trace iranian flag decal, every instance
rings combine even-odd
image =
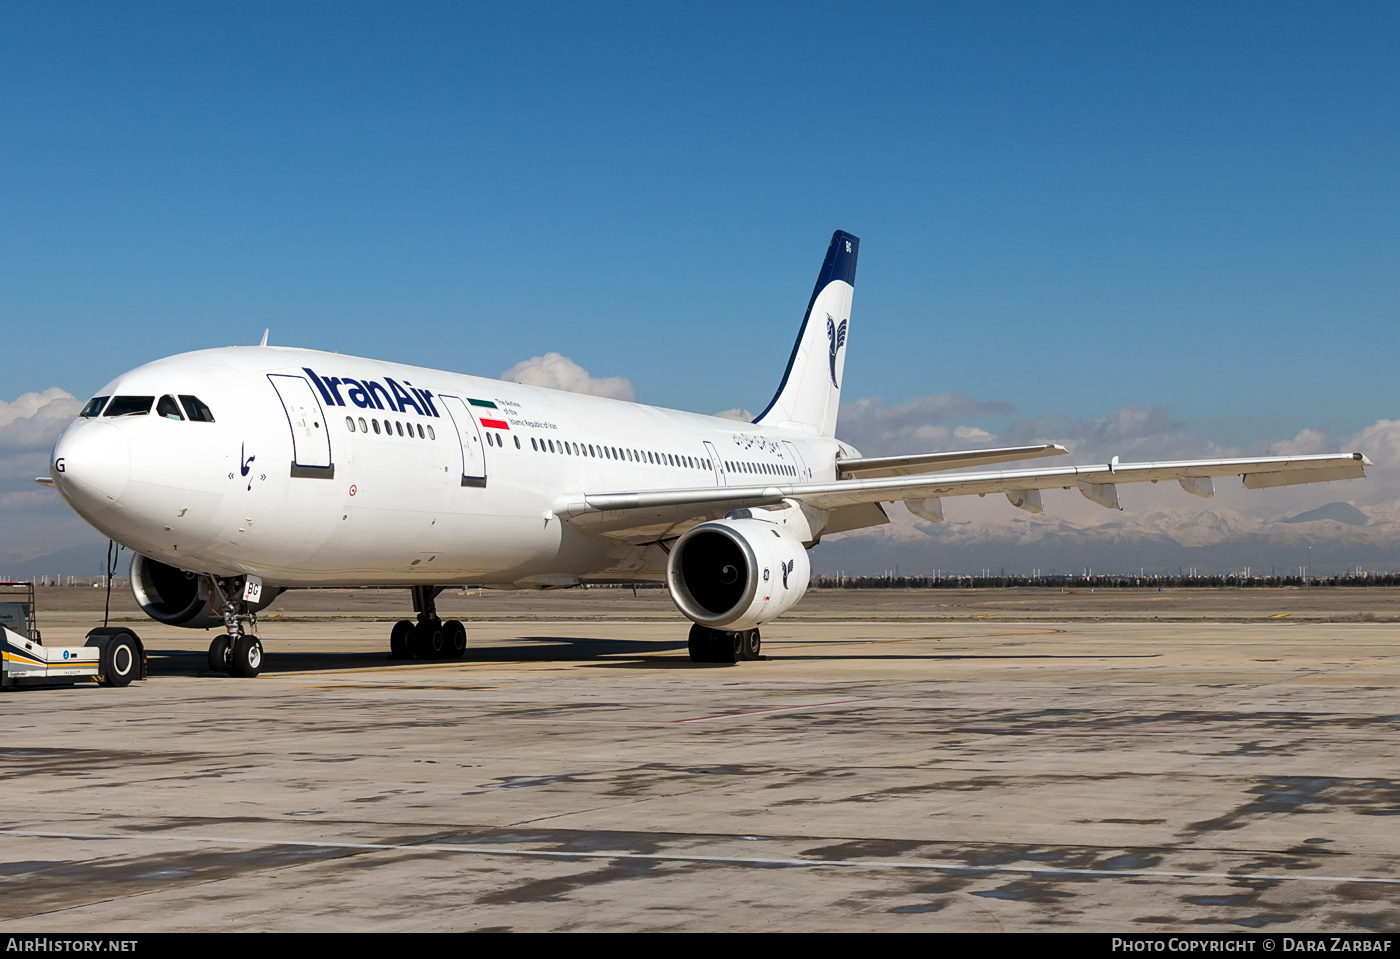
[[[490,414],[483,411],[488,410],[499,412],[497,405],[493,401],[472,398],[468,398],[470,404],[478,409],[476,414],[482,427],[509,431],[510,427],[506,421],[496,418],[490,418]]]

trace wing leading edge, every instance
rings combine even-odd
[[[1213,477],[1241,476],[1245,488],[1258,489],[1364,477],[1370,461],[1360,452],[1299,456],[1121,463],[1116,458],[1108,464],[954,474],[938,473],[875,479],[851,479],[825,483],[778,484],[650,491],[594,493],[560,498],[553,512],[573,527],[643,543],[674,536],[698,522],[718,518],[735,509],[791,504],[828,513],[823,532],[834,532],[887,522],[878,502],[904,501],[915,514],[931,520],[942,520],[941,497],[1005,492],[1012,505],[1035,514],[1042,511],[1040,491],[1047,489],[1076,489],[1098,505],[1121,510],[1116,486],[1126,483],[1177,481],[1187,493],[1208,498],[1214,494]]]

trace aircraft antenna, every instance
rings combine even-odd
[[[268,337],[270,330],[265,328],[261,341],[259,345],[264,347],[267,346],[268,341]]]

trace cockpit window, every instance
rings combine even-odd
[[[149,414],[155,398],[154,396],[116,396],[106,408],[103,415],[109,417]]]
[[[109,397],[107,396],[99,396],[91,399],[82,410],[80,416],[89,418],[98,416]]]
[[[170,395],[166,395],[161,397],[156,406],[156,411],[158,416],[175,420],[183,420],[184,418],[174,397]]]
[[[195,396],[181,394],[179,398],[189,419],[198,422],[215,422],[211,409]]]

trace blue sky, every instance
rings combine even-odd
[[[493,376],[524,359],[557,350],[600,377],[627,376],[641,401],[702,411],[765,405],[780,375],[831,231],[843,228],[863,237],[845,386],[848,398],[881,396],[889,403],[959,391],[986,407],[966,422],[998,433],[1015,418],[1099,419],[1124,406],[1164,407],[1195,436],[1246,449],[1313,429],[1344,437],[1400,412],[1393,370],[1400,343],[1400,6],[1377,3],[238,3],[9,3],[0,10],[0,314],[7,354],[4,400],[57,386],[84,398],[118,372],[168,353],[258,340],[336,350]]]

